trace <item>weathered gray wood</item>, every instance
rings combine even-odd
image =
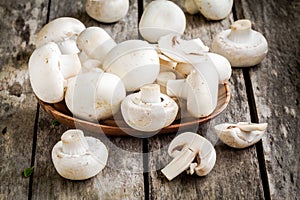
[[[257,66],[250,69],[250,75],[254,93],[259,122],[269,122],[267,137],[263,138],[263,147],[271,199],[298,199],[300,195],[300,153],[300,141],[299,130],[300,124],[299,113],[300,109],[299,102],[300,81],[299,60],[299,33],[300,29],[299,20],[299,2],[293,1],[252,1],[242,0],[237,2],[238,18],[247,18],[253,21],[255,29],[261,32],[266,38],[269,44],[269,51],[267,57]]]
[[[45,15],[44,11],[47,10],[43,2],[36,0],[22,0],[18,1],[0,2],[0,71],[0,157],[0,199],[28,199],[29,178],[24,178],[22,174],[24,169],[30,167],[31,163],[32,144],[34,131],[34,122],[36,111],[36,102],[30,86],[27,68],[27,63],[29,56],[33,49],[33,37],[36,30],[44,21]]]
[[[174,179],[170,182],[166,179],[160,171],[160,169],[169,163],[171,159],[166,152],[168,145],[175,135],[163,136],[159,136],[149,139],[149,162],[150,198],[153,199],[264,199],[263,192],[255,146],[242,150],[236,150],[229,147],[220,142],[213,130],[214,125],[221,123],[228,122],[250,121],[250,116],[243,74],[241,69],[235,69],[230,80],[231,101],[226,110],[219,116],[208,123],[199,127],[195,127],[192,131],[196,131],[210,140],[215,146],[217,154],[217,160],[214,168],[211,173],[205,177],[201,177],[186,175],[185,172]],[[227,29],[233,20],[231,15],[227,18],[221,21],[214,22],[205,20],[200,14],[192,16],[187,14],[187,27],[184,36],[186,39],[198,37],[203,40],[206,45],[210,46],[214,35],[224,29]]]
[[[36,168],[35,174],[33,180],[33,186],[32,191],[33,195],[33,199],[80,199],[84,198],[89,199],[142,199],[144,195],[143,175],[142,140],[134,138],[107,138],[102,135],[98,135],[90,133],[86,133],[86,135],[92,135],[100,139],[106,144],[109,151],[109,160],[106,168],[95,177],[85,181],[72,181],[61,178],[56,172],[51,160],[51,151],[54,144],[60,140],[60,136],[68,128],[63,125],[51,129],[51,119],[42,109],[40,113],[38,136],[37,145],[36,160],[35,164]],[[51,2],[50,20],[63,16],[69,16],[77,18],[83,22],[87,27],[92,26],[98,26],[103,28],[109,32],[118,42],[128,39],[138,38],[137,29],[137,2],[133,0],[130,3],[130,10],[127,16],[116,24],[102,24],[94,21],[85,14],[83,1],[62,1],[56,0]]]

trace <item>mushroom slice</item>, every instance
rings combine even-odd
[[[187,109],[189,113],[193,116],[197,118],[204,117],[209,115],[213,112],[217,105],[218,95],[218,84],[219,76],[213,64],[207,56],[203,56],[203,57],[198,63],[194,65],[195,69],[188,75],[186,79],[171,80],[167,82],[167,94],[170,96],[175,96],[179,98],[187,99]]]
[[[193,172],[195,171],[198,176],[204,176],[208,174],[213,168],[215,164],[216,158],[216,153],[214,148],[212,144],[208,140],[201,136],[195,133],[190,132],[186,132],[179,135],[173,139],[168,148],[168,154],[174,158],[168,165],[161,170],[163,174],[167,177],[168,180],[171,180],[177,176],[184,171],[190,168],[190,171]],[[197,163],[193,163],[196,157]]]
[[[245,148],[250,146],[258,142],[263,136],[265,132],[267,127],[267,123],[260,123],[262,124],[244,122],[240,122],[236,124],[231,124],[225,123],[217,125],[214,127],[215,131],[220,139],[226,144],[231,147],[236,148]]]
[[[105,145],[99,140],[95,138],[91,137],[84,137],[84,133],[80,130],[76,129],[72,129],[63,133],[59,142],[53,147],[52,152],[52,160],[55,168],[58,173],[63,177],[67,179],[74,180],[84,180],[92,177],[98,174],[106,165],[108,157],[108,151]]]
[[[41,29],[37,35],[36,42],[37,47],[39,47],[49,42],[54,42],[58,44],[63,55],[64,54],[74,54],[79,53],[79,50],[76,45],[76,39],[79,34],[85,29],[85,25],[77,19],[69,17],[61,17],[52,21],[47,24]]]
[[[119,20],[124,17],[127,13],[129,8],[129,0],[108,0],[110,1],[104,0],[87,0],[85,4],[85,8],[88,15],[94,19],[100,22],[109,23],[115,22]]]
[[[174,121],[178,111],[178,107],[175,101],[166,95],[160,93],[160,89],[159,85],[155,84],[149,84],[142,87],[141,88],[140,92],[129,95],[124,99],[121,105],[121,111],[124,119],[127,124],[131,127],[137,130],[147,132],[151,132],[159,130],[169,125]]]
[[[199,38],[191,40],[184,40],[180,38],[180,35],[176,34],[169,34],[165,36],[163,36],[159,39],[158,44],[160,51],[165,55],[171,59],[179,63],[193,63],[198,62],[199,58],[199,56],[203,55],[209,51],[209,48],[203,44],[203,43]]]
[[[168,81],[171,80],[175,80],[176,78],[176,77],[175,73],[171,72],[160,72],[156,80],[157,84],[161,85],[160,86],[160,89],[163,94],[167,94],[166,87]]]
[[[246,67],[253,66],[261,62],[265,57],[268,51],[268,45],[266,40],[264,36],[260,33],[251,29],[251,21],[247,20],[239,20],[234,22],[231,26],[229,30],[226,30],[219,33],[214,37],[212,45],[212,51],[225,57],[229,60],[230,64],[234,67]]]
[[[143,38],[148,41],[152,43],[156,43],[160,37],[172,33],[183,34],[186,26],[186,20],[185,15],[181,8],[171,1],[160,0],[158,1],[153,1],[148,4],[144,10],[141,19],[139,23],[139,31]]]

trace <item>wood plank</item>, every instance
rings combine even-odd
[[[214,168],[211,173],[204,177],[191,176],[183,173],[170,182],[166,179],[159,170],[168,164],[171,160],[166,151],[169,143],[175,136],[175,134],[164,136],[159,136],[149,139],[149,164],[150,198],[153,199],[263,199],[263,192],[255,146],[242,150],[236,150],[229,147],[219,141],[213,130],[214,125],[221,123],[228,122],[250,121],[250,117],[244,79],[242,70],[238,69],[234,69],[230,80],[231,100],[226,110],[219,116],[208,123],[199,127],[195,127],[192,131],[196,131],[210,140],[214,144],[217,155],[217,160]],[[184,38],[194,38],[198,37],[203,40],[206,45],[210,46],[214,35],[224,29],[227,29],[233,20],[232,14],[224,20],[216,22],[206,20],[199,14],[193,16],[186,14],[187,20],[187,26]]]
[[[63,179],[56,173],[50,157],[53,145],[59,140],[62,133],[68,128],[61,124],[55,128],[51,128],[51,119],[42,109],[40,113],[38,136],[36,159],[35,165],[36,169],[33,181],[33,199],[79,199],[83,198],[90,199],[142,199],[144,195],[143,174],[142,140],[135,138],[108,138],[101,135],[96,135],[88,132],[84,134],[94,136],[100,139],[106,144],[109,151],[109,159],[106,168],[95,177],[85,181],[71,181]],[[106,30],[119,42],[128,39],[133,39],[138,37],[137,30],[137,1],[133,0],[130,1],[130,10],[127,16],[117,23],[111,24],[104,24],[96,22],[87,16],[84,10],[84,1],[62,1],[57,0],[51,1],[50,20],[62,16],[69,16],[77,18],[83,22],[87,26],[100,26]]]
[[[255,1],[241,0],[236,2],[239,8],[242,8],[238,14],[238,18],[247,18],[254,22],[254,29],[262,33],[266,38],[269,44],[269,51],[267,57],[257,66],[250,69],[250,76],[256,105],[258,121],[263,122],[269,122],[267,137],[263,138],[263,149],[271,199],[297,199],[300,195],[300,171],[299,167],[300,163],[300,149],[299,145],[300,141],[299,130],[300,125],[299,112],[300,108],[299,103],[300,80],[299,61],[299,33],[300,29],[299,20],[299,2],[279,0],[280,1]]]
[[[27,67],[29,56],[34,47],[33,42],[33,37],[37,28],[39,28],[44,22],[46,6],[44,2],[37,0],[22,0],[18,1],[0,2],[0,42],[0,129],[1,132],[0,137],[0,178],[1,182],[0,187],[0,199],[28,199],[29,178],[24,178],[22,174],[24,169],[30,167],[31,163],[32,146],[34,131],[34,124],[36,112],[36,101],[29,82]]]

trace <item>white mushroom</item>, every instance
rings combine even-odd
[[[213,20],[219,20],[223,19],[227,17],[231,11],[233,4],[233,0],[185,0],[185,8],[189,14],[195,14],[199,12],[208,19]]]
[[[160,72],[156,80],[156,83],[160,85],[160,91],[164,94],[166,94],[166,90],[167,82],[170,80],[175,80],[176,78],[176,74],[172,72]]]
[[[52,42],[49,42],[34,50],[34,51],[30,57],[28,65],[30,80],[33,90],[37,97],[43,101],[49,103],[56,103],[63,100],[64,96],[64,89],[66,85],[66,79],[67,79],[79,73],[81,66],[78,56],[75,54],[66,55],[62,55],[57,44]]]
[[[77,36],[85,29],[85,25],[77,19],[69,17],[62,17],[54,20],[45,25],[39,32],[37,35],[36,42],[37,47],[39,47],[49,42],[53,42],[57,43],[63,55],[64,54],[75,54],[79,52],[79,49],[77,48],[76,41]]]
[[[67,106],[74,116],[90,121],[94,122],[111,117],[111,116],[119,111],[121,102],[126,96],[125,88],[122,82],[118,76],[109,73],[105,73],[101,70],[96,68],[86,72],[80,74],[73,78],[68,81],[68,85],[65,97],[65,101]]]
[[[59,175],[67,179],[74,180],[83,180],[88,179],[98,174],[106,165],[108,157],[108,151],[105,145],[99,140],[95,138],[91,137],[85,137],[81,130],[72,129],[65,132],[62,136],[60,141],[53,147],[52,152],[52,160],[55,168]]]
[[[120,43],[111,50],[106,56],[103,63],[103,69],[107,72],[113,73],[120,77],[125,85],[126,91],[133,91],[137,90],[142,86],[146,84],[153,83],[156,79],[159,73],[160,65],[158,55],[154,47],[145,41],[139,40],[128,40]]]
[[[149,3],[146,7],[142,15],[139,25],[139,31],[143,38],[148,41],[154,43],[158,41],[160,37],[172,33],[174,33],[182,35],[184,33],[186,25],[186,20],[185,15],[181,8],[174,3],[170,1],[162,0],[157,0]]]
[[[203,42],[198,38],[190,40],[184,40],[180,38],[180,35],[176,34],[169,34],[159,38],[158,45],[158,47],[162,53],[171,59],[179,63],[193,63],[198,62],[199,56],[205,55],[209,50],[209,48],[203,44]]]
[[[217,125],[214,127],[215,131],[220,139],[226,144],[231,147],[238,148],[245,148],[250,146],[258,142],[263,136],[265,132],[267,127],[267,123],[260,123],[262,124],[244,122],[240,122],[236,124],[232,124],[226,123]]]
[[[121,19],[127,14],[129,7],[129,0],[86,0],[85,7],[87,14],[94,19],[100,22],[109,23],[115,22],[120,20]]]
[[[178,111],[178,107],[175,101],[166,95],[160,93],[159,85],[155,84],[150,84],[142,87],[140,92],[129,95],[124,99],[121,105],[121,111],[124,119],[127,124],[131,127],[137,130],[146,132],[150,132],[157,131],[169,125],[174,121]]]
[[[174,96],[188,100],[187,101],[187,109],[189,113],[193,116],[197,118],[204,117],[210,115],[214,110],[216,108],[218,96],[218,84],[219,76],[214,66],[207,56],[199,59],[197,64],[194,64],[195,68],[187,77],[186,79],[169,80],[167,83],[167,94],[170,96]]]
[[[219,84],[223,84],[228,81],[231,76],[232,72],[232,69],[230,63],[225,57],[218,54],[208,52],[207,55],[210,59],[214,65],[218,73],[219,77]]]
[[[177,176],[184,171],[190,168],[190,172],[192,175],[195,171],[198,176],[204,176],[208,174],[213,168],[215,164],[216,158],[216,153],[214,148],[212,144],[208,140],[201,136],[195,133],[190,132],[186,132],[179,135],[173,139],[168,148],[168,154],[174,158],[170,163],[161,170],[163,174],[167,177],[168,180],[171,180]]]
[[[102,63],[104,59],[107,54],[112,48],[116,46],[116,43],[104,29],[97,27],[88,27],[88,28],[81,32],[77,39],[77,44],[78,48],[83,52],[81,52],[81,56],[82,58],[84,54],[87,58],[84,59],[95,59]]]
[[[217,34],[213,40],[212,47],[212,51],[223,56],[227,58],[233,67],[247,67],[256,65],[262,61],[266,55],[268,51],[268,45],[266,40],[264,36],[260,33],[251,29],[251,21],[247,20],[238,20],[231,25],[231,29],[223,31]]]

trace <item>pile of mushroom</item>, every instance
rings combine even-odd
[[[104,29],[97,27],[85,27],[81,22],[73,18],[63,17],[54,20],[44,26],[38,34],[37,41],[38,48],[32,54],[29,61],[29,71],[32,88],[39,99],[48,103],[56,103],[65,101],[67,107],[75,117],[96,123],[100,120],[105,120],[120,111],[125,122],[134,129],[145,132],[157,131],[171,124],[176,118],[179,108],[179,100],[185,100],[188,114],[196,118],[204,117],[209,115],[216,109],[218,93],[218,84],[222,84],[230,79],[231,67],[228,61],[222,56],[208,52],[208,48],[200,39],[184,40],[174,31],[159,32],[163,35],[155,35],[158,44],[154,45],[142,40],[128,40],[117,44]],[[145,12],[153,12],[151,7],[162,4],[171,9],[181,9],[172,2],[162,0],[149,3],[150,8],[145,10]],[[130,94],[140,90],[140,93]],[[170,27],[177,27],[171,23]],[[180,28],[184,30],[185,24]]]
[[[116,113],[120,112],[128,126],[138,131],[149,132],[157,131],[173,123],[177,116],[179,110],[183,111],[185,106],[189,116],[197,118],[206,117],[214,111],[217,105],[219,84],[223,84],[228,81],[231,75],[231,66],[252,66],[261,61],[267,53],[267,46],[265,38],[259,33],[252,30],[250,20],[239,20],[232,25],[230,30],[218,34],[212,43],[214,53],[209,52],[209,48],[199,39],[184,40],[180,39],[185,29],[185,16],[182,10],[173,2],[164,0],[157,0],[148,4],[142,16],[139,26],[139,31],[145,40],[128,40],[117,44],[104,29],[97,27],[86,27],[77,19],[66,17],[55,19],[44,26],[37,35],[36,47],[29,60],[29,73],[31,85],[36,96],[41,100],[47,103],[58,103],[64,101],[69,109],[75,117],[94,122],[112,117]],[[104,145],[98,140],[83,136],[83,132],[79,130],[70,130],[63,134],[62,139],[53,149],[52,154],[53,163],[59,174],[67,179],[80,180],[89,178],[97,174],[105,166],[108,154]],[[216,155],[214,148],[206,139],[196,134],[188,132],[180,135],[171,142],[168,152],[175,159],[161,171],[171,180],[184,170],[188,170],[190,174],[205,175],[210,172],[215,163]],[[227,144],[236,148],[243,148],[253,144],[259,140],[266,128],[266,124],[223,124],[215,127],[220,138]],[[102,0],[89,0],[86,5],[88,14],[96,19],[105,22],[112,22],[121,18],[128,9],[128,0],[115,0],[110,2]],[[107,19],[104,12],[97,16],[96,10],[120,2],[124,3],[123,11]],[[199,0],[186,0],[186,5],[202,7]],[[180,108],[179,101],[186,103]],[[217,11],[222,17],[227,14]],[[191,8],[191,12],[195,12],[196,8]],[[210,19],[217,19],[221,17],[210,17]],[[95,148],[95,153],[91,150]]]

